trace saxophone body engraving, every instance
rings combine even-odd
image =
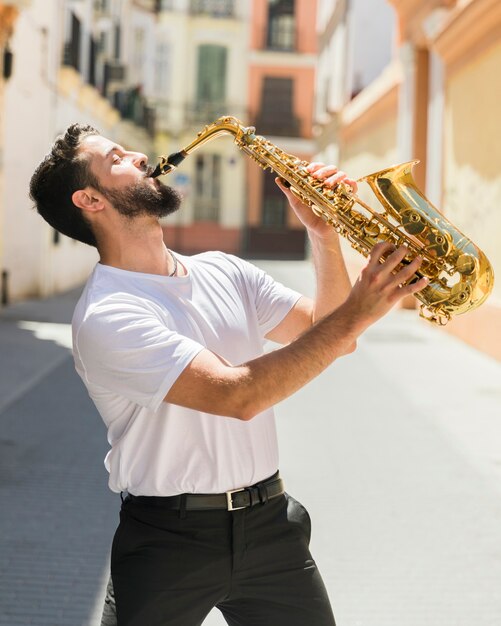
[[[239,148],[264,169],[270,169],[290,184],[291,191],[349,241],[352,247],[367,257],[377,243],[384,241],[408,246],[409,253],[404,262],[408,262],[419,254],[424,258],[415,280],[425,275],[429,280],[428,286],[414,295],[421,303],[421,316],[433,322],[444,325],[455,315],[461,314],[480,306],[492,291],[494,277],[492,268],[484,253],[467,237],[451,224],[421,193],[412,176],[412,168],[418,161],[413,161],[382,170],[362,178],[372,189],[382,208],[375,210],[359,198],[350,187],[342,183],[333,189],[326,187],[306,171],[308,163],[286,153],[262,136],[256,135],[254,127],[245,127],[234,117],[224,116],[204,128],[190,145],[168,157],[161,157],[153,176],[167,173],[176,167],[194,150],[209,141],[224,134],[230,134]]]

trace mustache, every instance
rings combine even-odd
[[[152,177],[152,175],[155,170],[155,169],[153,166],[149,165],[145,165],[144,168],[144,177],[147,178]]]

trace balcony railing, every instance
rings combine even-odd
[[[191,15],[204,15],[217,18],[231,18],[235,17],[235,11],[234,0],[190,0],[189,10]]]
[[[114,60],[106,60],[104,64],[103,87],[103,94],[107,96],[122,89],[126,89],[126,66]]]
[[[175,105],[167,100],[155,100],[154,107],[156,111],[156,120],[157,130],[169,132],[173,130],[172,125],[174,119],[183,129],[194,126],[196,127],[211,123],[221,116],[226,115],[230,115],[236,117],[241,120],[243,124],[247,123],[247,111],[242,104],[234,104],[226,102],[214,103],[199,103],[193,102]]]
[[[63,48],[62,65],[72,67],[78,71],[80,67],[80,57],[79,42],[74,41],[65,42]]]
[[[243,114],[243,110],[241,106],[236,107],[226,102],[213,103],[199,102],[185,104],[185,118],[188,125],[211,123],[221,116],[226,115],[232,115],[237,117]]]
[[[155,12],[169,11],[173,11],[175,7],[175,3],[174,0],[156,0]]]

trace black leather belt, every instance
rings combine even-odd
[[[149,496],[137,496],[128,494],[125,500],[133,503],[156,506],[171,509],[199,510],[222,509],[233,511],[264,503],[284,493],[283,482],[278,473],[268,479],[249,487],[228,491],[221,494],[185,494],[167,497]]]

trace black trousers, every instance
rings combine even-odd
[[[198,626],[214,606],[221,610],[229,626],[336,626],[323,581],[308,548],[311,528],[309,515],[303,506],[289,495],[285,494],[253,507],[231,512],[220,510],[180,512],[142,504],[125,499],[120,514],[120,523],[113,540],[111,566],[118,626]],[[108,595],[103,623],[112,626],[112,597]]]

